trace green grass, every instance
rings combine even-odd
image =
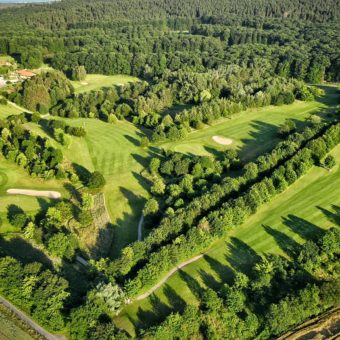
[[[90,171],[98,170],[102,172],[106,180],[106,185],[104,190],[106,205],[113,225],[115,225],[113,243],[111,249],[111,256],[117,256],[121,248],[137,239],[137,230],[138,224],[145,201],[148,194],[146,188],[148,184],[144,178],[140,174],[143,169],[148,163],[147,159],[149,154],[139,146],[139,135],[140,131],[131,123],[124,121],[119,122],[115,124],[109,124],[96,119],[66,119],[67,124],[75,126],[84,126],[87,132],[87,136],[83,138],[72,137],[72,143],[69,148],[62,148],[65,158],[71,162]],[[36,124],[28,124],[29,128],[37,133],[49,138],[47,134]],[[59,144],[52,140],[52,143],[60,148]],[[88,240],[90,246],[94,239]]]
[[[9,102],[8,103],[7,105],[1,105],[0,103],[0,119],[3,119],[11,115],[22,114],[20,113],[25,112],[25,109],[19,108],[21,107],[16,106]]]
[[[26,340],[30,340],[34,339],[34,338],[30,336],[27,332],[20,328],[11,318],[0,311],[0,339],[15,339]]]
[[[275,144],[279,141],[277,133],[278,126],[288,118],[292,119],[297,123],[298,127],[302,125],[304,120],[312,114],[317,113],[325,118],[328,106],[336,104],[337,93],[335,87],[325,87],[326,92],[326,96],[320,100],[309,102],[303,102],[297,101],[293,104],[276,107],[270,106],[265,108],[255,109],[251,109],[236,115],[229,119],[222,119],[207,127],[201,130],[191,132],[185,140],[174,142],[160,144],[161,147],[179,152],[203,155],[208,155],[218,150],[224,150],[228,148],[235,148],[240,151],[240,156],[243,161],[248,161],[273,148]],[[212,137],[216,135],[231,138],[233,142],[232,146],[222,146],[213,141]]]
[[[130,82],[135,82],[140,80],[138,78],[126,75],[115,75],[109,76],[97,74],[87,74],[85,81],[71,81],[75,89],[75,93],[89,92],[90,91],[99,89],[104,87],[108,87],[114,85],[124,85]]]
[[[7,219],[7,210],[9,205],[15,205],[19,207],[29,214],[33,214],[39,210],[40,208],[45,206],[49,203],[49,199],[45,198],[38,198],[20,195],[8,195],[5,190],[12,188],[46,190],[56,190],[62,193],[65,198],[68,194],[61,181],[53,180],[46,181],[38,178],[33,178],[24,170],[11,162],[7,161],[4,157],[0,156],[0,217],[2,218],[3,222],[0,228],[0,233],[12,232],[16,231],[14,227],[10,225]]]
[[[247,271],[250,264],[256,257],[264,253],[271,253],[290,256],[290,247],[304,242],[318,235],[322,229],[326,229],[339,221],[340,191],[340,172],[339,165],[330,172],[320,167],[315,167],[307,174],[295,183],[283,193],[261,208],[257,214],[248,219],[246,223],[231,232],[228,238],[215,243],[207,253],[205,257],[185,267],[181,273],[177,272],[171,278],[150,297],[140,302],[129,305],[115,321],[118,326],[127,330],[133,334],[135,326],[144,328],[163,317],[171,311],[183,308],[184,304],[198,304],[197,298],[189,286],[207,287],[208,286],[216,288],[223,282],[231,280],[235,271]],[[331,152],[340,163],[340,144]]]

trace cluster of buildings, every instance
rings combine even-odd
[[[8,84],[14,84],[25,80],[33,77],[37,74],[29,70],[25,69],[20,69],[22,70],[17,70],[11,71],[7,74],[0,75],[0,88],[5,86]],[[13,66],[11,62],[4,60],[0,60],[0,67],[9,67],[9,68]]]

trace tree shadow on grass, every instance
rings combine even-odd
[[[274,238],[277,244],[280,248],[285,253],[292,258],[296,257],[300,249],[300,244],[298,243],[290,237],[283,233],[266,225],[262,224],[262,226],[266,232]]]
[[[18,260],[24,264],[27,264],[33,262],[39,262],[45,265],[48,269],[53,269],[53,264],[51,260],[40,250],[36,248],[30,243],[19,236],[15,236],[7,240],[0,235],[0,248],[2,253],[7,256],[10,256]]]
[[[137,180],[141,187],[142,187],[147,191],[149,192],[151,187],[153,183],[153,182],[148,179],[140,174],[139,174],[136,172],[132,172],[132,174]]]
[[[16,215],[24,214],[25,213],[23,209],[20,207],[14,204],[11,204],[7,206],[7,217],[10,222]]]
[[[142,165],[143,168],[148,168],[150,161],[150,157],[148,156],[143,157],[143,156],[133,153],[135,154],[131,154],[131,155],[134,159],[135,161],[141,165]]]
[[[174,310],[182,312],[185,308],[187,304],[186,303],[182,297],[178,294],[177,293],[172,287],[165,283],[163,291],[165,296],[166,296],[169,304],[173,309]]]
[[[204,149],[210,154],[218,159],[222,159],[224,155],[224,152],[215,148],[207,146],[204,146]]]
[[[294,215],[291,214],[286,217],[282,217],[284,225],[288,226],[289,228],[301,237],[307,241],[308,240],[316,240],[323,236],[325,232],[324,230],[312,223],[306,220]]]
[[[326,216],[326,217],[331,223],[336,225],[339,226],[340,224],[340,207],[336,206],[337,205],[332,205],[332,209],[336,212],[333,212],[319,206],[316,207]]]
[[[81,200],[81,196],[80,192],[73,184],[69,183],[64,183],[64,187],[68,192],[71,196],[72,197],[79,201]]]
[[[277,132],[278,130],[278,126],[257,120],[253,120],[250,124],[251,129],[253,130],[248,133],[253,138],[247,139],[240,139],[244,146],[240,148],[238,152],[240,158],[242,162],[246,162],[254,160],[257,157],[265,152],[270,151],[276,144],[280,139]]]
[[[217,290],[220,288],[221,284],[221,283],[217,281],[213,275],[209,273],[204,270],[200,269],[199,272],[200,276],[202,280],[206,286],[215,290]]]
[[[179,270],[178,273],[182,280],[186,283],[193,294],[197,299],[200,299],[202,291],[202,287],[201,286],[196,279],[191,276],[184,271],[183,270]]]
[[[250,271],[254,264],[258,262],[261,258],[249,245],[237,238],[231,236],[231,240],[227,246],[228,250],[228,254],[226,255],[226,259],[231,266],[236,272],[239,271],[248,275]]]
[[[146,325],[151,326],[149,325],[155,324],[159,322],[172,312],[172,310],[167,304],[163,303],[157,295],[153,294],[148,297],[151,306],[151,310],[145,310],[139,307],[137,313],[138,320],[134,321],[134,323],[135,327],[140,328],[145,328]]]
[[[91,172],[83,166],[79,164],[75,163],[72,163],[72,165],[76,173],[83,185],[86,185],[91,174]]]
[[[208,255],[204,255],[204,260],[206,260],[210,267],[218,276],[221,282],[226,282],[233,279],[234,277],[234,273],[232,269],[226,265],[221,264],[221,263]]]
[[[137,139],[129,135],[124,135],[125,138],[131,143],[135,146],[140,146],[140,141]]]
[[[116,221],[113,227],[113,239],[110,254],[111,257],[115,257],[119,256],[121,249],[131,243],[137,240],[138,236],[138,223],[140,218],[142,214],[142,210],[145,204],[145,198],[137,195],[132,191],[121,186],[119,189],[128,202],[128,204],[131,210],[131,213],[124,213],[123,216]]]

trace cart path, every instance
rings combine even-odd
[[[142,215],[139,221],[138,226],[138,241],[141,241],[142,239],[142,228],[144,221],[144,215]]]
[[[196,261],[203,257],[203,254],[200,254],[180,264],[169,271],[165,277],[154,286],[151,288],[145,293],[141,295],[134,299],[134,301],[140,301],[148,297],[149,296],[162,285],[175,273],[187,265]]]
[[[0,296],[0,303],[2,304],[14,313],[16,316],[27,324],[34,330],[46,339],[49,340],[66,340],[66,336],[52,334],[47,331],[39,325],[33,320],[29,317],[23,312],[17,308],[10,302],[4,298]]]

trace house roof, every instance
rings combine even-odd
[[[36,74],[32,72],[25,69],[23,70],[19,70],[15,72],[20,76],[25,77],[32,77],[36,75]]]

